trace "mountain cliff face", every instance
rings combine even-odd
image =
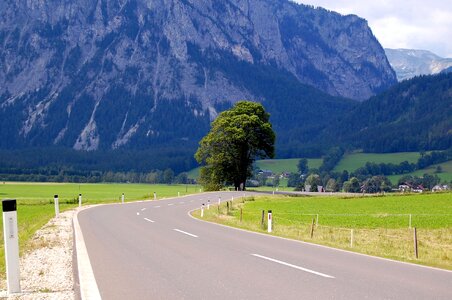
[[[197,141],[208,129],[209,123],[220,110],[241,99],[260,101],[275,107],[279,98],[270,91],[264,93],[248,81],[256,71],[266,72],[267,82],[271,84],[270,76],[289,78],[290,82],[310,85],[331,95],[363,100],[394,84],[396,79],[383,50],[364,20],[354,16],[345,16],[283,0],[153,0],[48,0],[9,0],[0,2],[0,117],[1,121],[0,148],[57,145],[82,150],[113,149],[124,147],[147,147],[165,143]],[[291,105],[304,106],[301,94],[299,102]],[[295,126],[304,126],[302,117]],[[326,103],[319,100],[319,107]]]
[[[397,75],[399,81],[412,78],[416,76],[437,74],[450,67],[452,67],[452,58],[443,58],[429,51],[423,50],[401,49],[385,49],[386,54],[391,65],[394,69]]]

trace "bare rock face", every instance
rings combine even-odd
[[[447,68],[452,67],[452,58],[443,58],[429,51],[424,50],[404,49],[385,49],[386,54],[390,63],[397,75],[398,80],[401,81],[421,75],[429,75],[441,73],[442,71],[447,72]]]
[[[318,8],[301,5],[285,0],[205,0],[101,0],[97,1],[77,0],[17,0],[0,2],[0,109],[1,125],[9,128],[8,133],[2,130],[0,147],[59,145],[81,150],[114,149],[122,147],[150,146],[176,139],[197,139],[225,104],[244,99],[262,101],[269,97],[243,82],[241,76],[255,76],[243,73],[247,70],[272,69],[275,74],[289,74],[301,84],[310,85],[333,96],[364,100],[396,83],[396,79],[383,50],[364,20],[352,15],[344,16]]]

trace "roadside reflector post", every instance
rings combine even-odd
[[[413,230],[414,236],[414,246],[415,258],[418,259],[418,249],[417,234],[417,230],[415,226],[414,228],[414,232]]]
[[[154,200],[157,200],[157,196],[155,191],[154,194]]]
[[[221,201],[221,197],[219,197],[218,200],[218,205],[220,205]]]
[[[79,194],[79,207],[83,206],[82,205],[82,194]]]
[[[54,195],[54,200],[55,212],[55,216],[58,217],[59,215],[59,200],[58,195]]]
[[[208,200],[207,203],[207,209],[210,210],[210,200]]]
[[[121,200],[122,204],[124,204],[124,197],[125,199],[124,193],[122,193]]]
[[[204,215],[204,202],[201,207],[201,217],[205,216]]]
[[[17,218],[17,208],[15,199],[6,199],[2,201],[3,215],[3,227],[5,254],[6,268],[7,286],[8,294],[21,293],[20,282],[19,255],[18,233]]]
[[[272,212],[270,209],[268,212],[268,233],[271,233],[272,231]]]
[[[180,197],[180,192],[178,192],[178,197]]]

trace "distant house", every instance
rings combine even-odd
[[[404,192],[410,192],[421,193],[424,191],[424,187],[421,185],[412,185],[408,183],[404,183],[406,184],[399,185],[399,191]]]
[[[432,188],[432,192],[444,191],[449,189],[449,186],[447,185],[437,185]]]
[[[268,177],[273,176],[273,172],[270,170],[260,170],[258,173],[265,176],[266,177]]]

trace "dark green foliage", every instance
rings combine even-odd
[[[395,152],[429,150],[443,150],[452,148],[452,134],[450,130],[452,126],[452,74],[442,74],[433,76],[423,76],[402,82],[380,95],[373,97],[359,106],[340,120],[324,130],[322,137],[335,143],[346,145],[350,148],[362,148],[366,152]]]
[[[303,158],[299,160],[297,167],[300,174],[307,174],[309,170],[308,164],[308,160],[305,158]]]
[[[342,158],[345,152],[343,148],[337,147],[333,147],[335,148],[330,149],[327,154],[323,157],[323,162],[319,169],[321,171],[330,171],[334,169],[334,168],[339,162]]]
[[[243,188],[246,181],[252,174],[252,166],[255,159],[260,158],[274,158],[274,149],[275,135],[269,120],[270,115],[266,112],[261,104],[247,101],[238,101],[232,109],[222,112],[212,124],[210,132],[202,139],[195,157],[200,164],[207,164],[203,168],[202,166],[200,179],[205,188],[211,190],[221,188],[224,183],[232,183],[236,189]]]

